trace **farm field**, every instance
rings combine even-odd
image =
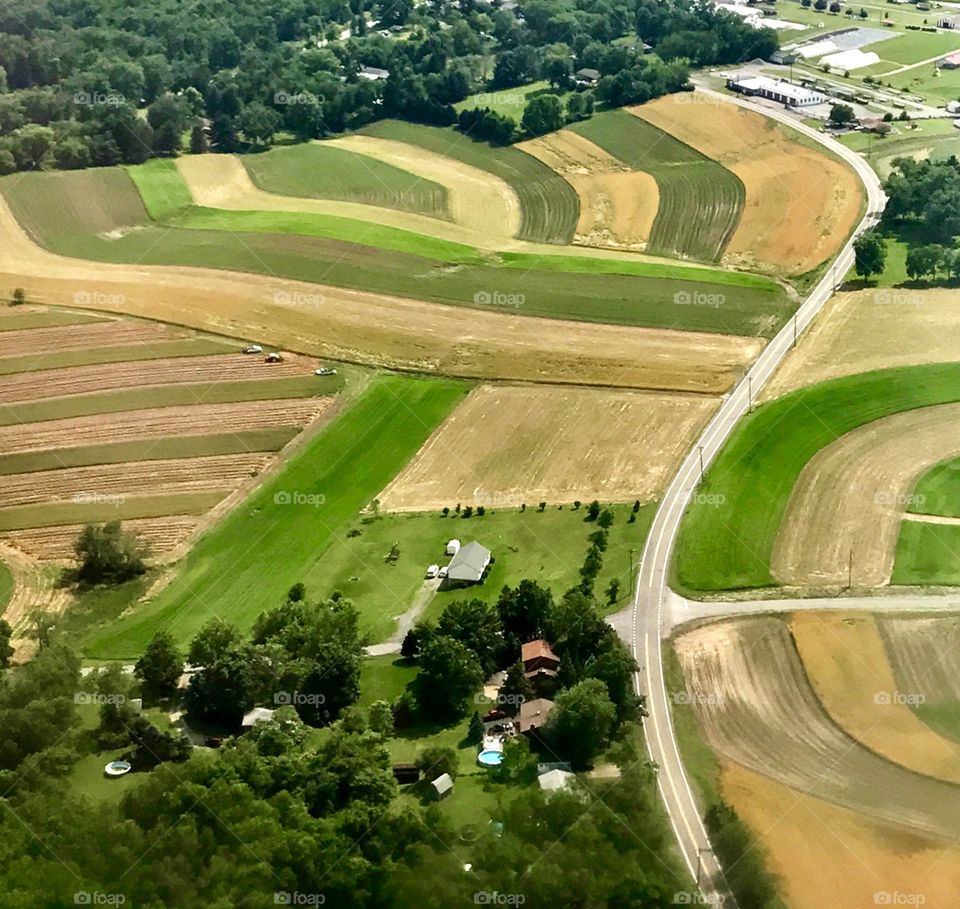
[[[646,121],[621,110],[601,113],[588,120],[572,125],[569,129],[589,140],[632,169],[649,173],[658,184],[659,204],[646,249],[651,254],[694,258],[704,261],[718,261],[729,242],[741,216],[745,193],[742,181],[726,168]]]
[[[134,185],[122,171],[98,170],[69,174],[76,182],[64,181],[61,174],[38,174],[38,180],[0,183],[27,232],[56,254],[131,264],[206,266],[278,276],[434,302],[553,318],[768,336],[788,317],[792,307],[777,284],[750,276],[724,276],[723,306],[676,306],[678,295],[692,300],[718,291],[711,283],[700,282],[714,274],[705,270],[678,276],[675,269],[658,270],[648,264],[613,266],[595,259],[546,261],[554,267],[539,268],[539,259],[511,259],[506,266],[471,264],[449,269],[421,256],[385,250],[322,237],[241,231],[242,243],[236,233],[196,228],[162,227],[150,224]],[[109,213],[100,211],[91,224],[84,219],[82,198],[91,193],[125,196],[127,201],[115,203],[118,219],[108,226]],[[497,305],[498,296],[522,301],[514,305]],[[65,213],[59,202],[65,194],[73,197]]]
[[[927,585],[960,586],[960,524],[953,518],[923,520],[916,519],[905,521],[902,525],[897,544],[891,583],[902,585]]]
[[[821,314],[799,340],[796,348],[785,360],[764,391],[763,399],[771,399],[797,388],[840,377],[880,369],[951,361],[960,357],[960,324],[955,317],[956,290],[940,288],[914,290],[907,288],[878,288],[837,294],[827,302]]]
[[[379,496],[382,508],[392,511],[427,511],[461,503],[497,507],[580,501],[651,501],[659,497],[683,454],[719,404],[714,398],[566,387],[486,385],[476,388],[428,440],[416,456]],[[513,428],[509,434],[490,431],[495,425]]]
[[[909,511],[927,512],[925,499],[919,498],[914,490],[917,479],[933,464],[960,455],[960,443],[954,427],[960,416],[960,404],[944,404],[886,416],[853,430],[821,449],[804,467],[791,494],[773,550],[771,572],[782,585],[801,587],[845,586],[870,587],[887,585],[890,579],[899,534]]]
[[[111,265],[53,255],[31,242],[4,205],[0,203],[0,277],[12,286],[25,285],[30,300],[93,309],[114,310],[237,337],[256,337],[263,343],[321,356],[425,372],[477,378],[572,382],[609,386],[666,388],[715,393],[726,389],[763,346],[758,340],[724,335],[639,329],[626,330],[604,325],[520,318],[480,308],[471,312],[469,336],[464,331],[462,309],[247,274],[240,276],[218,270]],[[49,358],[48,367],[109,359],[79,352],[67,360]],[[9,361],[0,357],[0,373],[11,371]],[[32,368],[17,356],[14,369]],[[184,351],[164,348],[161,355],[170,356]]]
[[[414,212],[439,218],[449,217],[448,190],[441,184],[368,156],[325,142],[312,142],[304,144],[273,148],[262,154],[244,156],[242,162],[255,185],[268,193],[291,196],[348,201]],[[178,164],[204,159],[197,156],[179,159]]]
[[[918,694],[917,689],[901,687],[888,658],[883,637],[873,616],[866,614],[832,612],[828,613],[801,613],[791,616],[790,629],[811,685],[827,713],[844,731],[871,750],[900,766],[919,773],[960,784],[960,744],[938,735],[918,718],[909,705],[897,699]]]
[[[788,274],[802,274],[812,270],[837,252],[860,218],[865,201],[862,186],[854,171],[840,160],[800,138],[763,115],[704,95],[670,95],[628,110],[731,171],[744,185],[745,196],[740,217],[726,250],[723,261],[745,268],[774,270]]]
[[[878,74],[883,74],[904,65],[913,65],[932,58],[945,55],[960,50],[960,37],[948,31],[934,33],[905,32],[885,41],[870,44],[869,50],[877,53],[883,63],[892,64],[881,69],[877,64]],[[938,14],[934,13],[927,17],[936,19]]]
[[[921,476],[912,490],[913,496],[908,506],[909,511],[919,514],[960,518],[960,458],[946,458]]]
[[[617,248],[644,249],[657,214],[659,203],[659,190],[655,179],[648,173],[632,169],[590,141],[570,130],[566,129],[521,143],[517,147],[542,161],[564,177],[576,190],[580,204],[580,212],[573,243],[591,246],[608,246]]]
[[[0,534],[5,542],[33,558],[62,558],[69,553],[79,528],[85,523],[119,519],[132,521],[154,543],[179,545],[210,509],[247,485],[273,462],[275,452],[327,410],[342,382],[335,378],[313,376],[313,361],[295,355],[275,366],[238,352],[238,341],[200,338],[183,329],[129,319],[104,318],[92,322],[81,312],[76,323],[8,331],[28,369],[0,375],[0,471],[4,476],[0,505]],[[197,357],[184,356],[140,362],[136,354],[154,340],[161,345],[196,340],[209,341]],[[113,364],[46,368],[47,350],[95,354],[111,351],[119,358]],[[38,309],[59,317],[44,321],[64,323],[72,313]],[[165,555],[164,545],[155,545],[155,555]]]
[[[200,538],[180,562],[175,576],[156,596],[122,617],[91,630],[82,647],[87,656],[104,659],[125,658],[138,654],[160,626],[169,629],[181,642],[189,639],[211,616],[220,615],[247,629],[259,613],[277,603],[295,582],[302,581],[318,595],[330,592],[316,589],[312,577],[328,551],[342,545],[347,529],[358,520],[358,514],[409,459],[433,429],[463,397],[467,388],[459,382],[390,376],[373,378],[366,388],[338,418],[320,432],[242,504]],[[291,521],[296,522],[297,534],[290,535]]]
[[[361,611],[361,627],[374,643],[387,639],[398,627],[396,619],[415,606],[425,602],[424,618],[435,621],[448,603],[471,598],[495,603],[503,587],[529,578],[551,588],[558,598],[580,581],[579,572],[596,524],[585,521],[585,510],[551,504],[541,513],[532,499],[525,510],[512,505],[487,509],[484,515],[443,517],[439,510],[429,513],[384,514],[370,522],[355,519],[352,526],[361,532],[357,537],[342,537],[339,543],[330,547],[307,576],[308,588],[321,597],[336,589],[352,599]],[[619,601],[610,608],[619,609],[627,604],[631,585],[631,568],[642,548],[653,512],[653,505],[644,506],[633,523],[628,523],[631,506],[614,506],[615,521],[609,532],[609,542],[595,586],[598,599],[606,603],[605,591],[615,577],[620,585]],[[491,550],[495,560],[483,584],[465,589],[441,590],[432,594],[423,577],[428,564],[446,564],[445,547],[450,538],[479,542]],[[401,554],[395,563],[384,560],[395,542]]]
[[[706,499],[692,504],[686,513],[677,542],[675,573],[680,586],[694,590],[718,590],[770,586],[777,582],[771,571],[771,560],[777,535],[781,530],[790,497],[805,466],[821,449],[853,430],[884,417],[934,405],[956,403],[960,398],[960,370],[954,363],[881,370],[833,380],[795,391],[763,405],[742,421],[707,472],[704,484],[700,488]]]
[[[536,242],[570,244],[578,218],[578,200],[573,188],[560,176],[538,160],[513,147],[500,148],[472,141],[452,128],[432,127],[388,120],[374,123],[360,130],[359,135],[401,142],[458,160],[462,163],[494,175],[512,188],[519,200],[521,215],[519,238]]]
[[[898,124],[893,134],[881,139],[863,132],[852,132],[839,137],[844,144],[862,153],[881,177],[886,179],[892,168],[892,162],[899,157],[911,157],[918,160],[946,158],[960,150],[960,133],[950,119],[913,120],[910,130]]]
[[[960,826],[960,788],[951,783],[914,773],[886,760],[855,741],[829,718],[810,684],[786,622],[776,618],[760,617],[705,625],[676,639],[675,648],[686,677],[687,691],[704,738],[723,762],[730,762],[806,794],[858,812],[867,819],[918,838],[955,839]]]

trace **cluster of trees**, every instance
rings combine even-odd
[[[278,6],[250,0],[193,5],[161,0],[140,16],[106,0],[25,0],[0,13],[0,173],[44,167],[71,168],[141,162],[153,155],[175,155],[185,143],[195,152],[265,147],[281,129],[303,139],[321,137],[391,116],[444,126],[457,122],[453,105],[482,87],[501,89],[544,77],[558,93],[572,87],[574,69],[586,67],[601,71],[596,97],[608,105],[638,103],[684,86],[688,61],[695,65],[732,62],[770,54],[777,42],[772,30],[756,30],[704,0],[532,0],[519,15],[484,0],[467,0],[455,6],[436,0],[417,7],[409,0],[386,4],[371,0],[287,0]],[[566,121],[591,115],[592,99],[572,99],[557,112],[558,96],[532,100],[524,129],[538,133]],[[370,81],[360,74],[364,66],[387,69],[390,78]],[[487,116],[481,122],[496,141],[504,141]],[[644,41],[655,53],[644,56]]]
[[[76,580],[84,584],[119,584],[143,574],[146,570],[145,558],[148,552],[132,533],[124,531],[119,520],[99,525],[86,525],[75,542],[74,549],[77,566],[75,573]]]

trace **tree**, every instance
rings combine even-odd
[[[545,61],[542,68],[542,75],[556,91],[565,91],[571,89],[573,82],[573,66],[570,56],[551,55]]]
[[[827,9],[828,5],[827,0],[815,0],[814,7],[817,11],[823,11]]]
[[[474,711],[469,722],[466,738],[469,744],[476,746],[482,745],[484,737],[484,725],[481,717],[479,711]]]
[[[859,17],[864,20],[868,18],[868,12],[865,8],[861,7],[859,11]]]
[[[858,276],[868,279],[875,274],[882,274],[885,268],[886,252],[886,245],[881,236],[874,231],[867,231],[859,236],[854,243],[855,259],[855,269]]]
[[[609,737],[615,723],[616,712],[603,682],[596,679],[588,679],[557,695],[554,707],[543,729],[544,738],[556,753],[569,761],[578,769],[587,769],[595,756],[604,750],[609,743]]]
[[[465,601],[453,601],[446,606],[437,623],[436,633],[450,637],[461,642],[471,649],[479,661],[485,677],[493,673],[498,667],[503,649],[502,627],[498,611],[480,599]]]
[[[829,117],[829,121],[836,126],[844,126],[856,123],[857,118],[853,109],[849,104],[837,103],[832,105]]]
[[[829,11],[834,14],[838,14],[841,10],[841,4],[836,0],[832,0],[829,6]]]
[[[190,152],[193,154],[204,154],[210,151],[210,145],[205,128],[201,123],[196,123],[191,130],[190,143]]]
[[[89,524],[84,527],[75,544],[75,555],[79,565],[76,574],[79,581],[91,584],[119,584],[144,573],[146,569],[144,558],[146,552],[133,535],[124,531],[119,520],[100,525]]]
[[[217,617],[209,620],[200,630],[192,641],[188,653],[188,662],[195,667],[203,667],[214,663],[240,647],[243,642],[242,635],[237,627]]]
[[[520,123],[529,134],[536,137],[559,130],[563,126],[565,121],[563,105],[559,97],[552,94],[542,94],[534,97],[527,103]]]
[[[292,585],[287,594],[288,601],[293,602],[300,602],[306,599],[306,587],[302,582],[298,582]]]
[[[8,667],[10,658],[14,655],[14,648],[9,644],[13,633],[12,626],[4,619],[0,618],[0,671]]]
[[[599,501],[594,500],[587,506],[587,520],[592,521],[597,521],[601,508]]]
[[[521,705],[534,697],[533,687],[525,672],[523,664],[518,661],[508,668],[503,682],[498,693],[498,700],[500,708],[506,713],[512,716],[518,713]]]
[[[372,703],[369,708],[369,728],[374,732],[388,738],[392,736],[394,732],[394,720],[392,707],[388,701],[384,700],[377,700]]]
[[[610,527],[614,521],[614,513],[608,508],[602,510],[597,519],[598,526],[604,529],[606,529]]]
[[[426,780],[431,781],[445,773],[449,774],[452,778],[456,778],[458,770],[458,757],[453,748],[441,746],[430,746],[417,756],[415,764]]]
[[[606,594],[609,605],[615,605],[618,599],[620,586],[620,580],[617,578],[612,578],[607,588]]]
[[[925,276],[934,277],[944,256],[944,248],[933,243],[920,246],[912,246],[908,251],[906,259],[906,271],[908,276],[915,280]]]
[[[514,638],[517,644],[515,657],[519,657],[519,644],[531,640],[543,637],[554,607],[553,597],[550,590],[529,579],[523,579],[515,588],[503,587],[496,604],[505,637]]]
[[[25,291],[22,287],[18,287],[13,290],[10,302],[11,305],[17,306],[25,304],[27,300]]]
[[[160,700],[172,697],[176,693],[183,668],[183,657],[176,647],[173,637],[169,632],[159,631],[154,636],[135,666],[134,674],[140,680],[144,696],[150,700]]]
[[[437,635],[425,645],[420,657],[420,672],[415,682],[418,702],[430,718],[443,721],[461,716],[468,699],[482,684],[485,675],[475,654],[463,643],[447,636]]]
[[[155,100],[148,109],[147,121],[153,130],[153,149],[162,154],[176,154],[180,149],[183,134],[189,123],[190,111],[183,97],[167,93]]]
[[[238,121],[241,132],[251,144],[259,146],[266,146],[271,143],[274,135],[281,122],[281,117],[277,112],[259,102],[254,101],[246,105],[241,112]]]

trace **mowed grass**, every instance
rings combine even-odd
[[[960,459],[951,459],[935,466],[921,477],[915,486],[908,510],[915,513],[955,517],[960,518]]]
[[[95,315],[65,310],[48,309],[20,311],[10,306],[10,311],[0,316],[0,341],[2,341],[2,333],[6,331],[85,324],[104,321],[105,320]]]
[[[465,519],[455,515],[444,518],[440,513],[386,514],[369,523],[354,521],[360,535],[340,540],[303,580],[314,595],[325,596],[337,589],[360,606],[364,630],[372,641],[384,640],[396,629],[395,618],[405,612],[423,590],[425,569],[431,564],[446,565],[445,547],[448,540],[478,541],[491,550],[495,560],[484,583],[467,589],[438,591],[431,600],[424,615],[435,619],[450,601],[467,598],[494,603],[505,585],[514,586],[526,577],[552,589],[558,598],[580,581],[578,571],[590,544],[587,537],[598,528],[585,520],[585,509],[550,506],[541,514],[532,501],[528,508],[488,509],[484,515]],[[619,580],[620,592],[615,608],[623,607],[631,589],[631,550],[638,556],[654,513],[653,504],[643,505],[634,523],[628,523],[630,506],[612,506],[616,517],[595,589],[601,601],[612,579]],[[394,563],[384,560],[394,542],[400,546],[400,556]]]
[[[901,524],[891,579],[893,585],[931,585],[960,586],[960,526],[904,520]]]
[[[871,44],[867,49],[878,54],[882,61],[889,61],[898,65],[909,65],[960,50],[960,36],[949,32],[930,33],[907,31],[887,40]],[[935,21],[938,15],[934,13],[929,17]],[[887,70],[896,67],[886,67]]]
[[[681,588],[698,591],[723,590],[772,586],[776,583],[770,571],[770,558],[790,495],[803,467],[820,449],[851,430],[888,415],[922,407],[960,400],[960,364],[950,363],[880,370],[834,380],[803,388],[763,405],[741,422],[708,471],[700,490],[704,495],[689,507],[682,524],[676,550],[675,577]]]
[[[303,398],[334,394],[343,387],[340,376],[319,377],[310,375],[240,381],[147,385],[95,393],[44,399],[21,404],[7,404],[0,408],[0,426],[15,425],[99,414],[121,413],[133,410],[199,404],[210,404]]]
[[[80,198],[63,207],[60,196],[71,191],[69,182],[47,180],[48,174],[31,174],[16,181],[0,180],[0,186],[18,218],[38,240],[56,253],[90,259],[135,264],[177,264],[257,273],[460,306],[479,306],[489,311],[493,294],[502,294],[520,303],[497,311],[552,318],[769,337],[787,320],[794,308],[778,284],[765,278],[737,277],[704,269],[689,275],[674,268],[625,261],[621,267],[599,258],[559,257],[564,261],[551,265],[552,257],[504,256],[499,262],[470,251],[470,257],[438,262],[421,255],[361,245],[340,239],[258,232],[245,234],[242,243],[227,230],[235,213],[244,219],[249,213],[212,212],[225,230],[206,230],[156,226],[144,220],[136,230],[118,221],[112,228],[94,233],[84,219]],[[147,196],[149,210],[169,210],[176,198],[170,170],[157,167],[145,172],[149,184],[160,178],[166,187]],[[74,185],[76,193],[115,192],[140,197],[128,174],[112,170],[109,185],[92,186],[88,179]],[[714,276],[728,289],[720,306],[676,305],[677,300],[702,299],[717,292]],[[119,217],[137,209],[132,203],[117,207]]]
[[[205,622],[216,615],[247,629],[260,612],[275,607],[293,584],[308,578],[323,555],[342,540],[349,524],[403,466],[467,392],[466,383],[382,375],[374,379],[358,399],[233,512],[199,540],[179,564],[174,580],[155,598],[106,628],[97,630],[83,643],[86,656],[110,659],[138,656],[155,632],[166,628],[181,642],[187,642]]]
[[[407,171],[363,154],[319,143],[308,143],[292,146],[278,147],[261,154],[243,156],[241,160],[255,185],[262,190],[281,195],[349,201],[414,212],[441,218],[450,218],[447,190],[438,183],[421,178]]]
[[[521,207],[521,226],[518,235],[521,239],[549,243],[569,244],[573,238],[579,214],[579,201],[574,188],[558,174],[537,159],[513,147],[497,147],[475,141],[452,128],[433,127],[386,119],[360,129],[361,134],[405,142],[457,160],[495,175],[511,186],[516,193]]]
[[[647,248],[648,254],[688,257],[705,261],[717,261],[722,254],[738,223],[745,199],[745,189],[741,180],[729,170],[649,123],[622,110],[603,113],[569,127],[632,168],[650,173],[658,184],[660,200],[656,218],[652,226]]]
[[[15,587],[15,582],[12,574],[5,563],[0,562],[0,617],[12,597]]]
[[[301,431],[295,427],[277,427],[236,432],[137,440],[61,448],[49,450],[0,455],[0,476],[65,468],[113,464],[146,460],[161,460],[259,452],[278,452]]]

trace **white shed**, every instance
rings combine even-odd
[[[447,542],[445,553],[449,556],[453,556],[457,554],[461,547],[461,542],[457,539],[452,539]]]
[[[434,798],[441,799],[445,797],[453,790],[454,784],[451,777],[448,773],[444,773],[430,783],[433,790]]]

